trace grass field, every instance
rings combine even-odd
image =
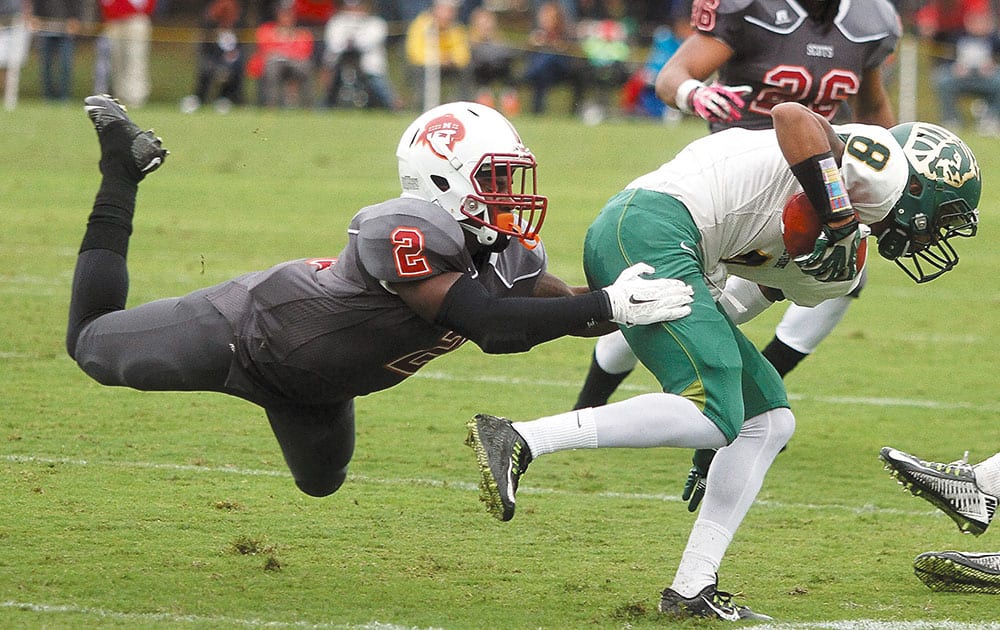
[[[584,377],[592,342],[560,339],[522,355],[489,357],[468,343],[397,388],[358,400],[358,447],[349,482],[333,497],[312,500],[295,489],[261,411],[247,403],[213,394],[154,394],[102,387],[86,378],[64,354],[63,333],[75,253],[97,184],[97,142],[80,106],[51,107],[29,102],[0,117],[0,441],[0,628],[174,627],[467,628],[644,628],[668,625],[655,611],[659,591],[671,580],[693,518],[679,497],[691,454],[673,449],[580,451],[540,458],[523,481],[517,519],[504,525],[490,518],[477,501],[475,458],[463,444],[465,420],[480,410],[526,420],[569,408]],[[888,262],[872,260],[869,288],[827,342],[787,380],[799,426],[788,450],[778,460],[723,564],[720,586],[789,627],[884,628],[999,628],[994,597],[931,593],[912,575],[912,557],[929,550],[1000,551],[997,531],[975,538],[960,535],[951,521],[892,482],[876,458],[886,443],[938,460],[956,459],[967,448],[974,462],[1000,449],[994,341],[1000,332],[996,278],[1000,253],[993,217],[999,194],[993,185],[1000,149],[995,140],[971,137],[986,179],[980,236],[959,244],[963,262],[954,273],[919,287]],[[182,116],[172,107],[150,107],[134,114],[139,124],[155,127],[172,153],[164,168],[143,183],[131,252],[132,304],[179,294],[289,258],[336,255],[344,243],[346,223],[358,207],[396,195],[394,147],[409,118],[352,112],[241,112]],[[552,205],[543,233],[556,275],[582,284],[581,243],[586,226],[603,201],[636,175],[652,169],[705,129],[694,121],[678,127],[620,121],[596,127],[526,118],[516,123],[542,164],[539,176]],[[745,327],[755,341],[765,344],[783,310],[776,307]],[[650,377],[637,373],[618,395],[654,390]]]

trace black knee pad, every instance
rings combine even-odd
[[[323,478],[295,479],[296,484],[301,491],[308,495],[315,497],[323,497],[328,496],[336,492],[343,484],[346,480],[347,476],[347,466],[327,475]]]

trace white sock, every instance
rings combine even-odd
[[[514,427],[527,443],[534,457],[563,450],[586,448],[644,448],[668,446],[691,448],[720,448],[726,444],[725,436],[712,421],[702,414],[692,402],[675,394],[655,393],[642,395],[594,408],[587,408],[541,418],[532,421],[512,423]]]
[[[788,347],[805,354],[811,354],[822,340],[826,338],[844,317],[854,298],[847,295],[826,300],[815,307],[807,307],[791,304],[776,328],[775,336]]]
[[[592,408],[584,408],[531,421],[513,423],[514,428],[526,442],[534,459],[544,454],[564,450],[584,448],[597,448],[597,435]]]
[[[692,598],[707,586],[716,582],[718,571],[723,557],[733,537],[733,533],[721,525],[703,518],[698,518],[694,524],[671,587],[675,591],[685,598]]]
[[[706,494],[682,557],[672,588],[686,598],[692,597],[708,585],[714,583],[723,557],[733,537],[758,494],[766,473],[778,452],[788,441],[794,432],[795,418],[789,409],[779,407],[746,420],[737,439],[730,445],[718,450],[708,474]]]
[[[630,448],[673,447],[696,448],[718,448],[726,444],[725,436],[715,424],[698,409],[697,405],[684,397],[667,393],[652,393],[637,396],[593,409],[599,448],[625,447]]]
[[[974,466],[974,470],[976,483],[980,490],[988,494],[1000,497],[1000,453],[998,453]]]
[[[700,516],[723,526],[729,531],[736,532],[762,487],[766,475],[774,459],[793,434],[795,423],[793,414],[786,407],[769,411],[746,420],[737,439],[730,445],[718,451],[708,472],[706,492],[700,510]]]

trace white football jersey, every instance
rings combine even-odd
[[[701,253],[710,287],[720,292],[726,276],[731,274],[783,291],[788,299],[803,306],[812,306],[824,300],[849,293],[856,281],[824,283],[802,272],[786,252],[782,237],[782,210],[791,197],[803,190],[780,151],[774,130],[748,130],[733,128],[693,141],[673,159],[656,170],[638,178],[626,186],[669,194],[685,204],[701,234]],[[877,126],[851,124],[834,127],[846,144],[840,173],[852,203],[864,223],[873,223],[884,218],[901,196],[908,178],[908,165],[902,149],[888,130]]]

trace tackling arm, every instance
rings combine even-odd
[[[502,353],[523,352],[538,344],[611,319],[611,309],[609,301],[603,292],[589,292],[585,294],[555,298],[500,298],[490,295],[484,286],[468,275],[450,271],[422,281],[392,284],[392,289],[422,318],[435,324],[449,328],[470,339],[488,353]]]
[[[564,297],[589,293],[591,288],[584,286],[571,286],[558,277],[546,272],[540,277],[533,290],[533,297]],[[617,330],[617,325],[610,321],[597,323],[571,332],[572,336],[589,337],[601,336]]]
[[[487,289],[470,275],[448,272],[420,281],[391,284],[392,290],[423,319],[455,331],[473,341],[488,353],[508,353],[525,351],[538,344],[610,321],[626,325],[643,325],[676,319],[689,314],[693,290],[680,280],[640,277],[653,272],[652,267],[640,263],[625,270],[613,284],[600,290],[554,297],[498,297],[490,294]],[[546,291],[561,290],[573,293],[568,286],[552,278],[545,279]],[[600,327],[595,334],[608,329]],[[565,289],[556,289],[561,283]]]

